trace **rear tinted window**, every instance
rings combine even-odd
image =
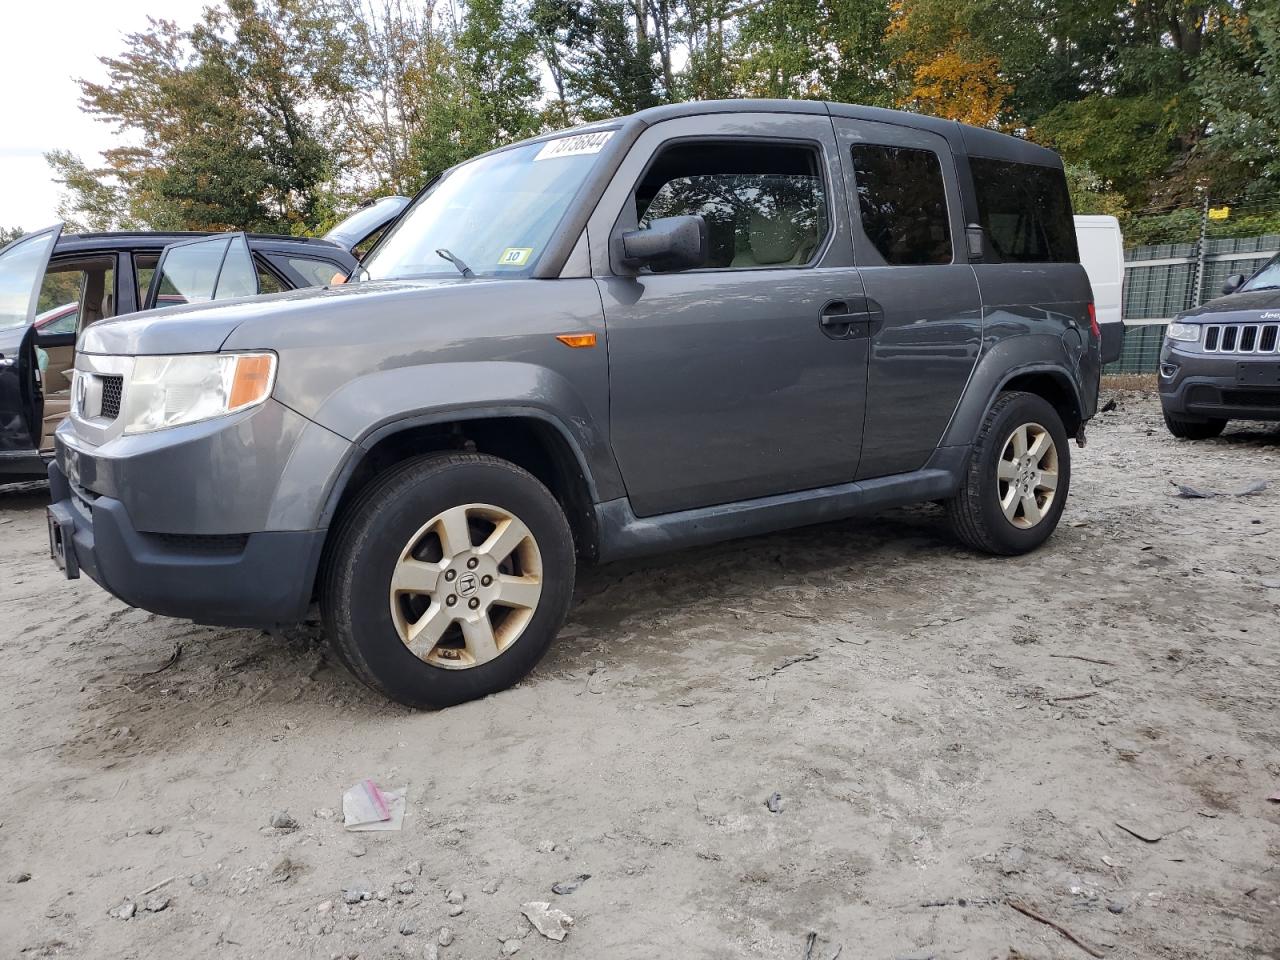
[[[934,152],[925,149],[855,144],[852,153],[860,215],[864,232],[888,265],[946,264],[952,262],[952,248],[945,190],[939,158]]]
[[[974,179],[982,226],[989,244],[1004,262],[1079,262],[1070,201],[1065,176],[1061,170],[1049,167],[976,157],[971,157],[970,164]]]

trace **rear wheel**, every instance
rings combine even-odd
[[[1226,419],[1216,419],[1194,420],[1176,416],[1164,410],[1164,419],[1169,432],[1178,439],[1199,440],[1210,439],[1220,435],[1224,430],[1228,422]]]
[[[1066,431],[1055,408],[1040,396],[1023,392],[1008,392],[999,396],[984,419],[975,442],[960,491],[946,505],[949,524],[958,538],[973,548],[999,555],[1023,554],[1041,545],[1056,529],[1068,493],[1070,478],[1070,454]]]
[[[321,606],[327,631],[342,660],[369,686],[409,707],[444,707],[499,691],[523,679],[544,654],[567,614],[574,582],[575,558],[569,526],[554,496],[530,474],[507,461],[476,454],[438,454],[405,462],[372,483],[345,513],[328,556],[322,581]]]

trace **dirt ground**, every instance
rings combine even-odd
[[[286,957],[597,958],[1038,958],[1280,958],[1280,804],[1267,800],[1280,786],[1280,429],[1236,424],[1217,442],[1178,443],[1165,432],[1152,396],[1111,391],[1120,406],[1093,423],[1061,528],[1045,549],[1020,560],[979,557],[948,541],[932,506],[583,572],[572,620],[540,668],[515,690],[441,713],[415,713],[380,700],[335,664],[312,630],[283,635],[200,627],[127,608],[87,580],[64,582],[48,560],[40,488],[0,493],[0,765],[5,779],[0,821],[0,954],[17,957]],[[339,820],[342,790],[364,776],[409,792],[402,832],[347,834]],[[519,911],[525,901],[552,901],[577,921],[562,943],[529,931]],[[1178,499],[1172,481],[1226,492],[1268,479],[1259,496]],[[1079,937],[1083,947],[1009,905],[1012,900]],[[550,887],[585,873],[591,877],[565,896]],[[268,826],[285,809],[300,823],[293,831]],[[108,915],[126,901],[137,905],[131,920]],[[355,906],[343,902],[346,890],[375,894]]]

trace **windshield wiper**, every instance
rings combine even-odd
[[[464,278],[472,278],[476,276],[468,265],[458,257],[445,248],[439,248],[434,252],[440,257],[452,263],[461,273]]]
[[[1263,290],[1275,290],[1280,289],[1280,285],[1274,284],[1267,284],[1247,288],[1243,288],[1241,292],[1251,292]]]

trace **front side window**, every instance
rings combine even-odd
[[[485,155],[454,168],[404,212],[368,256],[357,276],[368,279],[438,276],[530,276],[560,222],[614,132],[608,130],[561,137]]]
[[[952,262],[951,232],[942,169],[937,153],[925,149],[863,144],[852,146],[852,157],[860,216],[864,232],[887,265],[948,264]]]
[[[825,190],[816,149],[798,145],[724,141],[681,143],[663,150],[635,191],[637,220],[642,229],[658,218],[700,214],[707,224],[709,247],[707,267],[726,269],[801,266],[815,259],[829,232]]]
[[[982,226],[988,243],[1003,262],[1080,262],[1070,200],[1065,176],[1062,170],[1051,167],[971,156],[970,162]]]

